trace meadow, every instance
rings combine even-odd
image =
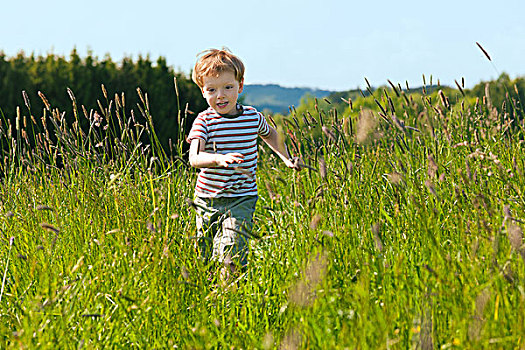
[[[59,111],[40,93],[44,108],[33,108],[28,98],[13,122],[4,117],[0,126],[0,348],[74,348],[389,349],[440,349],[525,348],[525,313],[524,178],[523,111],[510,90],[506,106],[492,106],[489,88],[484,99],[473,101],[463,98],[461,88],[433,94],[411,94],[392,83],[392,87],[371,91],[377,109],[356,109],[350,100],[344,114],[337,113],[328,100],[318,100],[312,109],[299,115],[293,108],[290,115],[274,122],[292,153],[302,158],[306,167],[299,172],[288,169],[262,144],[259,149],[259,197],[247,271],[226,284],[217,279],[216,268],[198,260],[193,241],[196,233],[192,197],[197,172],[188,166],[184,153],[182,130],[168,150],[159,146],[147,96],[137,91],[141,104],[127,107],[125,95],[105,96],[97,111],[83,109],[70,90],[71,110]],[[80,119],[89,121],[89,130],[79,128]],[[188,116],[180,113],[177,123],[184,123]]]

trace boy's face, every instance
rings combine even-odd
[[[233,72],[229,71],[225,71],[216,76],[205,76],[203,79],[204,84],[202,88],[202,93],[208,104],[217,112],[221,114],[236,114],[236,107],[238,96],[243,91],[243,81],[239,82],[237,81]]]

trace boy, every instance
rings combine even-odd
[[[257,199],[256,171],[257,165],[257,136],[260,135],[265,142],[284,162],[288,167],[298,169],[297,161],[290,160],[288,152],[278,141],[278,135],[275,129],[268,125],[263,115],[254,108],[240,105],[237,101],[239,94],[243,91],[244,75],[244,66],[241,60],[226,49],[211,49],[201,53],[195,65],[191,78],[200,88],[209,108],[197,116],[187,139],[190,144],[189,159],[191,166],[201,169],[197,181],[195,191],[195,202],[197,210],[197,241],[201,257],[207,259],[211,256],[209,244],[213,241],[211,258],[217,260],[234,271],[233,260],[242,267],[246,266],[246,255],[247,245],[253,225],[253,216]]]

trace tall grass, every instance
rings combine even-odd
[[[0,271],[5,272],[0,308],[0,347],[32,347],[251,348],[523,348],[525,306],[523,225],[524,191],[523,121],[490,105],[490,96],[474,105],[463,103],[451,109],[449,99],[462,99],[462,93],[433,100],[425,94],[418,102],[392,84],[392,89],[370,91],[377,102],[377,110],[350,110],[339,116],[326,100],[320,101],[305,115],[292,114],[278,126],[287,137],[290,151],[303,158],[305,169],[299,173],[284,168],[265,146],[260,148],[258,178],[260,198],[255,217],[256,239],[252,240],[248,270],[229,286],[220,285],[213,268],[197,258],[193,239],[196,232],[191,202],[196,173],[186,166],[180,144],[165,152],[156,140],[147,97],[141,95],[142,105],[127,107],[124,96],[118,94],[99,103],[99,111],[85,111],[71,92],[73,124],[41,94],[45,106],[36,118],[29,100],[12,123],[4,117],[0,130],[1,159],[0,216]],[[83,132],[78,125],[80,118],[89,120],[89,129]],[[404,110],[393,110],[400,100]]]

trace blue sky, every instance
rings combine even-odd
[[[125,56],[149,55],[153,59],[163,55],[176,70],[190,72],[198,52],[208,48],[226,46],[246,62],[246,83],[275,83],[290,87],[294,86],[341,90],[364,87],[364,76],[375,86],[387,84],[387,78],[396,83],[408,81],[411,86],[422,85],[422,74],[439,79],[442,84],[453,85],[455,79],[465,78],[467,87],[497,77],[499,72],[507,72],[511,77],[525,76],[525,2],[516,0],[478,1],[420,1],[246,0],[222,1],[196,0],[173,1],[99,0],[56,0],[42,1],[4,1],[1,7],[0,36],[0,50],[11,56],[22,50],[26,53],[68,55],[75,46],[82,56],[90,50],[101,59],[107,53],[116,61]],[[493,59],[495,67],[487,61],[475,44],[476,40],[481,43]]]

